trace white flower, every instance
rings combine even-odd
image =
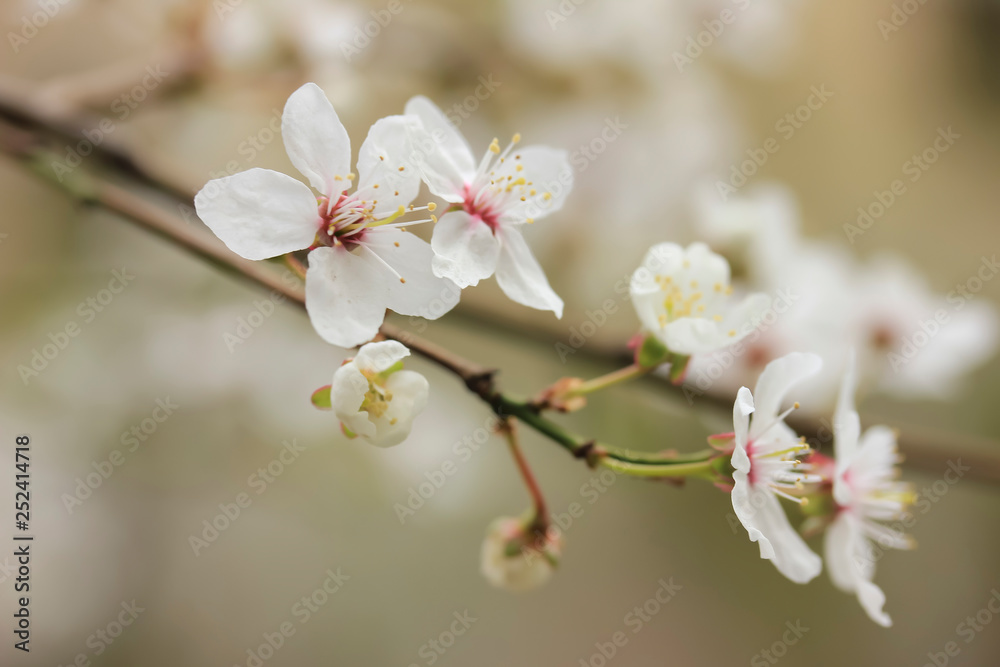
[[[389,447],[399,444],[408,437],[414,419],[426,406],[428,395],[428,382],[421,374],[413,371],[401,370],[402,360],[411,353],[404,345],[396,341],[383,341],[363,345],[355,357],[336,370],[330,389],[330,406],[350,435],[357,435],[379,447]]]
[[[791,525],[778,500],[778,496],[800,503],[804,500],[790,494],[804,483],[820,482],[820,477],[807,473],[807,467],[795,459],[796,454],[804,453],[809,449],[782,420],[787,413],[778,414],[786,393],[791,387],[819,371],[822,363],[819,357],[809,354],[793,353],[769,363],[762,373],[752,395],[746,387],[740,389],[734,407],[734,450],[732,458],[735,484],[731,494],[734,511],[748,533],[751,541],[758,542],[761,558],[772,560],[777,569],[795,583],[806,583],[818,575],[822,567],[822,561],[807,545]]]
[[[447,281],[434,276],[429,268],[433,254],[428,244],[398,227],[423,221],[396,222],[419,191],[419,175],[400,161],[410,154],[407,127],[417,121],[398,116],[381,119],[373,125],[358,157],[359,186],[351,195],[347,192],[355,175],[349,172],[351,153],[349,137],[328,99],[316,84],[305,84],[289,97],[282,118],[282,136],[290,160],[321,195],[318,199],[304,183],[278,172],[257,168],[209,182],[195,197],[196,210],[208,226],[232,250],[247,259],[258,260],[310,248],[306,285],[306,305],[315,329],[327,342],[351,348],[373,338],[383,321],[387,307],[401,314],[435,319],[455,305],[455,300],[441,298],[455,290]]]
[[[490,525],[482,546],[481,557],[481,572],[494,587],[517,591],[525,591],[542,585],[550,579],[561,554],[562,546],[561,538],[552,527],[545,536],[534,535],[527,529],[523,520],[510,517],[500,517]]]
[[[517,134],[503,152],[495,138],[477,166],[471,148],[445,114],[428,99],[417,96],[406,104],[405,113],[421,119],[424,131],[413,144],[421,157],[423,176],[431,192],[452,204],[454,209],[444,214],[436,225],[431,244],[435,254],[433,268],[435,275],[453,280],[459,287],[473,286],[495,273],[499,286],[515,302],[541,310],[550,310],[561,318],[564,303],[554,292],[524,239],[519,227],[560,209],[572,185],[573,175],[566,152],[542,146],[529,146],[513,152],[520,138]]]
[[[703,354],[735,343],[754,331],[756,323],[769,304],[769,297],[758,293],[749,295],[735,306],[731,306],[730,268],[726,260],[701,243],[693,243],[685,249],[673,243],[662,243],[653,247],[647,252],[642,265],[631,275],[630,292],[635,309],[644,328],[659,339],[671,352],[684,355]]]
[[[873,426],[861,435],[859,416],[854,407],[854,396],[856,380],[855,360],[852,352],[841,388],[834,423],[836,465],[833,491],[838,513],[828,530],[825,540],[825,557],[831,579],[839,589],[856,594],[860,603],[872,620],[886,628],[892,625],[891,619],[883,610],[886,595],[872,582],[876,560],[869,540],[876,540],[880,546],[903,549],[912,547],[912,541],[899,531],[878,522],[899,520],[912,498],[912,490],[908,484],[896,481],[896,464],[898,460],[895,432],[884,426]]]

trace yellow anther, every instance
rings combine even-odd
[[[436,223],[438,219],[435,215],[431,214],[430,217],[431,221]]]
[[[523,170],[523,166],[522,164],[518,164],[517,166],[516,164],[516,171],[518,171],[519,172]]]
[[[552,194],[547,192],[543,194],[543,199],[547,201],[552,199]]]
[[[528,224],[532,224],[534,223],[534,219],[532,218],[527,218],[526,221]]]
[[[716,315],[713,316],[713,320],[717,322],[721,322],[722,320],[723,319],[721,315],[716,314]]]
[[[735,331],[737,330],[731,330],[728,332],[728,336],[733,337],[735,337],[737,332]]]
[[[497,138],[494,138],[489,146],[489,150],[495,154],[499,154],[500,150],[499,144]]]
[[[795,402],[793,405],[794,409],[798,409],[800,408],[800,404],[799,402]]]
[[[405,170],[405,167],[401,166],[397,170],[401,172]]]
[[[405,284],[406,282],[405,278],[400,277],[400,282]]]
[[[427,209],[428,211],[432,211],[436,210],[437,205],[433,202],[427,204]]]
[[[521,137],[520,133],[515,133],[512,138],[512,142],[516,144],[516,143],[520,142],[521,138]]]

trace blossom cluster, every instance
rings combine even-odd
[[[400,342],[379,338],[386,311],[436,320],[454,307],[462,290],[494,275],[505,295],[520,304],[562,316],[563,306],[525,240],[522,228],[562,208],[573,183],[566,152],[543,146],[522,146],[516,133],[504,148],[495,138],[479,158],[446,115],[424,96],[411,99],[400,114],[378,120],[369,130],[352,172],[350,137],[321,88],[307,83],[290,96],[282,117],[282,136],[289,159],[308,184],[279,172],[257,168],[209,182],[194,200],[201,219],[232,251],[251,261],[282,257],[305,278],[306,307],[316,332],[331,345],[361,348],[335,371],[331,383],[312,394],[315,406],[334,411],[345,434],[386,448],[404,442],[428,400],[429,384],[421,374],[402,368],[410,350]],[[908,485],[895,481],[896,435],[879,425],[862,434],[853,399],[858,377],[853,347],[843,346],[846,360],[834,422],[834,459],[815,452],[784,420],[794,407],[782,411],[788,392],[822,370],[824,359],[806,351],[772,356],[751,391],[743,385],[735,397],[733,431],[708,439],[718,453],[705,462],[716,484],[730,493],[734,511],[762,556],[793,582],[804,583],[816,577],[824,565],[786,516],[780,500],[792,501],[806,511],[809,530],[826,529],[825,561],[835,585],[857,595],[866,612],[881,625],[890,625],[882,591],[874,583],[870,541],[900,549],[910,546],[910,539],[884,524],[900,517],[913,497]],[[642,331],[636,340],[635,374],[663,367],[678,384],[707,357],[759,334],[759,325],[773,298],[734,286],[729,261],[703,243],[652,246],[630,279],[629,291]],[[491,584],[512,589],[527,589],[547,581],[562,554],[562,541],[538,510],[521,518],[502,518],[492,525],[482,550],[482,571]],[[566,377],[548,390],[544,407],[570,411],[585,406],[583,381]],[[756,250],[762,268],[788,237],[779,234]],[[422,184],[444,204],[438,219],[436,202],[414,205]],[[422,223],[434,224],[429,244],[408,229]],[[716,210],[720,229],[735,236],[732,220]],[[804,279],[815,278],[816,266],[800,268]],[[783,220],[780,212],[768,218],[776,226]]]

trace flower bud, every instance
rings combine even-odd
[[[562,540],[556,529],[552,527],[542,531],[532,526],[533,521],[501,516],[490,525],[482,546],[481,557],[481,572],[493,586],[515,591],[523,591],[535,588],[547,582],[558,563],[562,550]]]

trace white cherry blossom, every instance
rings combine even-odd
[[[432,192],[452,205],[436,225],[431,243],[434,253],[433,268],[435,275],[450,279],[463,289],[495,274],[500,288],[515,302],[562,316],[563,303],[550,286],[544,273],[527,244],[519,228],[561,208],[572,186],[573,174],[566,152],[543,146],[529,146],[514,150],[521,138],[516,134],[504,150],[495,138],[478,164],[466,140],[441,110],[426,98],[417,96],[406,104],[405,113],[422,119],[423,130],[414,142],[424,179]]]
[[[355,357],[338,368],[333,377],[330,389],[330,405],[349,436],[356,435],[379,447],[390,447],[401,443],[409,436],[414,418],[426,407],[429,389],[428,381],[420,373],[401,369],[402,360],[411,353],[404,345],[396,341],[382,341],[363,345]]]
[[[291,162],[320,194],[319,198],[305,184],[283,173],[257,168],[208,182],[195,198],[197,212],[209,227],[231,250],[248,259],[260,260],[310,248],[306,287],[306,306],[315,329],[328,343],[350,348],[373,338],[389,308],[401,314],[435,319],[455,305],[455,299],[441,299],[455,288],[431,272],[432,252],[428,244],[399,227],[424,221],[398,221],[409,210],[433,209],[433,204],[416,209],[410,204],[420,188],[419,174],[402,161],[409,153],[408,128],[417,121],[400,116],[384,118],[374,124],[360,150],[358,161],[358,185],[352,194],[348,192],[356,176],[350,170],[350,139],[328,99],[316,84],[305,84],[291,95],[282,114],[282,137]]]
[[[782,497],[801,504],[804,500],[792,494],[804,484],[822,481],[795,457],[807,452],[808,448],[783,421],[789,411],[778,413],[789,389],[819,371],[822,363],[819,357],[811,354],[792,353],[770,363],[761,374],[753,394],[746,387],[740,388],[734,407],[734,449],[732,457],[735,484],[731,494],[734,511],[748,533],[750,540],[759,544],[761,558],[771,560],[779,571],[794,583],[806,583],[816,577],[822,569],[822,560],[808,546],[791,525],[778,499]]]
[[[836,462],[833,491],[838,513],[828,529],[825,540],[825,560],[833,583],[844,592],[854,593],[870,618],[886,628],[892,625],[890,616],[883,610],[886,595],[873,581],[876,560],[871,541],[876,541],[882,547],[904,549],[913,547],[912,541],[900,531],[879,522],[899,520],[914,497],[910,485],[897,481],[896,464],[899,460],[895,432],[884,426],[873,426],[861,435],[860,420],[854,406],[854,396],[856,381],[855,359],[852,351],[843,380],[833,424]]]
[[[685,248],[673,243],[661,243],[648,250],[641,266],[633,273],[630,284],[630,293],[634,307],[644,328],[659,339],[671,352],[683,355],[704,354],[735,343],[753,332],[759,319],[771,300],[763,293],[750,294],[736,304],[732,304],[729,265],[723,257],[711,251],[705,244],[695,243]]]

